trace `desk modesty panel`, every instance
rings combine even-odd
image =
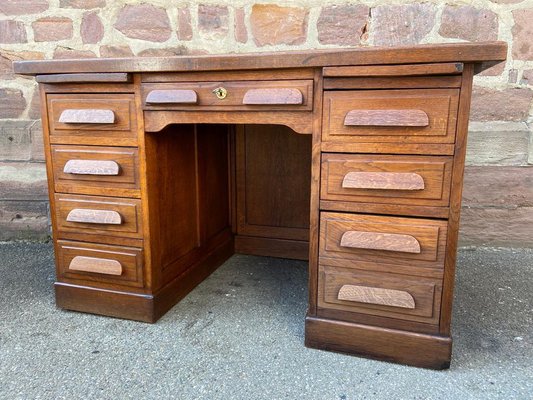
[[[15,73],[34,75],[39,83],[57,274],[55,286],[57,306],[67,309],[153,323],[234,253],[241,253],[309,260],[309,303],[305,324],[305,346],[354,354],[438,370],[449,367],[452,343],[450,326],[468,118],[474,74],[506,58],[506,43],[493,43],[424,45],[409,47],[146,58],[22,61],[14,62]]]

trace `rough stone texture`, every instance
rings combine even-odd
[[[245,11],[242,7],[235,10],[235,17],[234,30],[235,40],[240,43],[246,43],[248,39],[248,34],[247,29],[245,23]]]
[[[89,50],[78,50],[59,46],[54,50],[53,57],[55,59],[65,59],[86,58],[92,58],[97,57],[95,53]]]
[[[0,88],[0,118],[18,118],[26,108],[26,101],[21,90],[16,89],[4,88]]]
[[[49,0],[0,0],[0,13],[7,15],[19,15],[36,14],[45,11],[49,8]]]
[[[513,57],[518,60],[526,60],[533,61],[533,17],[533,8],[528,9],[516,10],[512,12],[515,24],[512,29],[513,38],[512,51]]]
[[[178,39],[188,41],[193,38],[193,30],[191,20],[191,15],[189,7],[183,7],[178,9],[177,33]]]
[[[523,121],[527,119],[533,97],[533,90],[525,88],[511,88],[500,91],[478,87],[474,87],[472,98],[471,116],[470,119],[474,121]]]
[[[457,7],[455,6],[446,6],[443,12],[439,34],[444,37],[457,38],[469,41],[485,41],[496,40],[498,36],[498,16],[492,11],[484,9],[480,9],[470,6]]]
[[[357,45],[364,40],[363,36],[366,36],[367,25],[369,18],[369,8],[365,5],[334,5],[323,8],[317,22],[318,38],[319,43],[324,44],[331,44],[349,46]]]
[[[41,121],[37,120],[30,128],[31,142],[31,160],[35,162],[44,162],[45,160],[44,147],[42,126]]]
[[[491,2],[499,4],[514,4],[523,2],[525,0],[490,0]]]
[[[107,1],[103,0],[60,0],[60,7],[67,8],[71,8],[88,9],[100,7],[105,7]]]
[[[28,108],[28,118],[31,119],[35,119],[35,120],[40,118],[40,99],[39,92],[36,87],[31,98],[29,110]]]
[[[372,8],[371,12],[372,20],[371,24],[373,32],[373,43],[376,45],[388,46],[418,44],[432,29],[435,22],[436,9],[434,5],[426,3],[416,3],[418,4],[400,5],[385,5]]]
[[[486,207],[480,208],[475,208],[463,207],[462,211],[460,233],[461,241],[461,245],[465,245],[505,247],[531,247],[531,239],[533,236],[533,207],[501,208]]]
[[[27,43],[27,36],[25,27],[23,22],[10,20],[0,20],[0,43],[6,44],[21,43]]]
[[[198,27],[201,35],[210,39],[219,39],[223,38],[227,35],[229,28],[229,12],[227,6],[215,5],[208,5],[200,4],[198,7]]]
[[[466,160],[467,165],[526,165],[528,157],[528,144],[530,133],[529,129],[526,123],[478,123],[474,122],[470,124],[467,149]]]
[[[39,42],[56,41],[70,39],[73,35],[73,24],[71,19],[66,17],[45,17],[37,20],[32,23],[32,27],[34,32],[34,41]]]
[[[533,69],[529,70],[525,70],[523,73],[522,78],[521,80],[523,84],[529,85],[533,85]]]
[[[48,203],[44,201],[23,201],[17,200],[15,201],[0,201],[0,241],[11,240],[45,240],[50,236]]]
[[[113,46],[105,45],[100,47],[100,57],[107,58],[111,58],[130,57],[134,55],[130,47],[126,45],[118,46]]]
[[[480,73],[479,72],[478,76],[496,76],[501,75],[504,71],[506,64],[506,62],[500,62],[495,65],[491,66]]]
[[[161,49],[157,48],[146,49],[136,54],[141,57],[165,57],[181,55],[185,54],[189,54],[188,49],[184,46],[177,46],[179,47]]]
[[[14,120],[16,121],[3,121],[0,125],[0,160],[11,161],[26,161],[31,159],[31,134],[30,132],[33,121]]]
[[[2,50],[0,53],[0,80],[9,80],[24,76],[13,74],[12,61],[25,60],[29,60],[44,59],[44,53],[35,51],[14,51]]]
[[[127,37],[137,39],[154,42],[166,42],[170,37],[172,32],[169,19],[165,9],[147,4],[139,5],[127,5],[120,11],[114,27],[121,32]]]
[[[44,163],[0,163],[0,201],[4,201],[9,200],[13,201],[20,200],[32,200],[30,201],[41,200],[45,201],[48,199],[46,170]]]
[[[255,42],[257,46],[276,45],[283,44],[292,45],[301,44],[305,42],[307,35],[307,28],[308,12],[305,8],[287,7],[282,7],[272,4],[255,4],[252,8],[250,19],[252,33]]]
[[[80,30],[83,44],[94,44],[100,42],[104,35],[104,27],[100,18],[96,12],[88,12],[83,15]]]

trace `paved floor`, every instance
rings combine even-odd
[[[454,320],[455,339],[452,367],[449,371],[437,372],[308,349],[303,346],[303,320],[306,307],[306,263],[248,256],[235,256],[157,323],[152,325],[58,310],[54,305],[52,286],[53,278],[53,258],[51,244],[0,244],[0,399],[269,399],[485,399],[533,399],[532,307],[533,303],[533,251],[502,249],[462,250],[459,257]]]

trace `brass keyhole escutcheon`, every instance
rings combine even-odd
[[[222,87],[218,87],[212,91],[216,96],[217,98],[221,100],[226,98],[227,94],[227,90],[226,89]]]

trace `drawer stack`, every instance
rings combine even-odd
[[[139,155],[134,94],[120,93],[48,93],[46,97],[49,133],[48,137],[49,147],[48,167],[52,180],[51,208],[54,228],[57,265],[57,278],[59,283],[124,291],[142,291],[144,286],[143,232],[141,198],[139,175]]]
[[[320,219],[317,306],[317,316],[321,318],[420,333],[438,334],[444,274],[453,161],[453,155],[438,155],[416,145],[453,145],[455,139],[459,93],[459,88],[429,89],[341,90],[324,92],[320,191]],[[410,151],[404,150],[411,143]]]

